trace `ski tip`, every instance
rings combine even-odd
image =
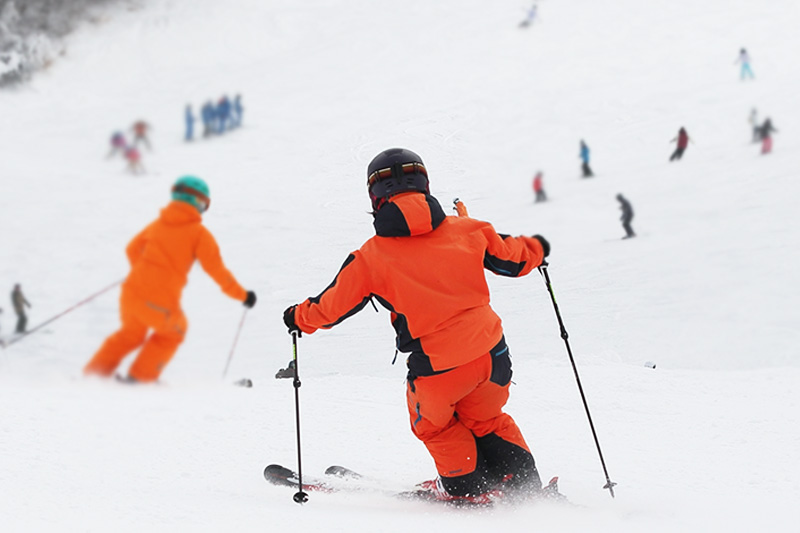
[[[332,465],[325,470],[325,474],[328,475],[341,477],[358,478],[362,477],[361,475],[354,471],[345,467],[340,466],[336,465]]]
[[[291,470],[281,465],[275,464],[271,464],[266,466],[264,470],[264,477],[269,480],[276,478],[290,478],[294,476],[294,472]]]

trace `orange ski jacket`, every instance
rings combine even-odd
[[[391,320],[397,334],[396,345],[399,351],[410,354],[407,363],[413,374],[420,376],[441,372],[467,363],[487,353],[500,342],[503,336],[501,321],[490,306],[490,296],[484,269],[500,275],[514,277],[526,275],[542,263],[544,253],[540,242],[533,237],[499,235],[489,223],[465,217],[446,216],[437,200],[430,195],[413,192],[393,196],[375,215],[376,235],[349,255],[332,283],[320,295],[308,299],[295,308],[295,322],[304,333],[312,333],[319,328],[330,328],[359,311],[374,298],[391,312]]]
[[[122,286],[145,300],[151,305],[169,310],[179,308],[182,291],[187,282],[188,273],[196,259],[227,296],[243,302],[246,298],[246,293],[223,263],[217,243],[210,231],[202,225],[202,217],[194,207],[184,202],[172,201],[161,212],[159,217],[131,240],[125,250],[131,266],[131,272]]]

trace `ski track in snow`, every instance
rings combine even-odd
[[[242,311],[197,267],[184,294],[189,335],[157,386],[132,387],[80,377],[81,368],[117,323],[117,290],[101,297],[0,353],[0,513],[5,531],[207,530],[406,531],[414,529],[592,531],[796,531],[800,473],[798,263],[800,234],[797,219],[800,105],[797,99],[800,13],[792,0],[757,3],[734,0],[642,2],[623,0],[542,2],[536,23],[521,31],[519,2],[389,1],[142,0],[136,9],[112,9],[67,39],[67,53],[27,85],[1,92],[0,225],[3,229],[0,291],[22,282],[32,327],[126,274],[125,244],[163,207],[175,177],[194,172],[209,181],[214,204],[205,218],[232,272],[260,298],[246,320],[226,380],[221,377]],[[387,497],[435,474],[432,461],[407,427],[402,356],[393,367],[393,333],[386,312],[368,307],[336,328],[300,339],[303,462],[307,476],[319,476],[332,463],[366,473],[382,490],[313,495],[302,508],[291,501],[293,490],[265,484],[261,471],[270,462],[296,467],[292,381],[272,377],[291,358],[291,342],[280,319],[283,308],[327,287],[347,254],[372,235],[364,169],[376,152],[401,145],[420,153],[431,174],[431,189],[448,213],[454,196],[502,233],[546,235],[553,247],[550,273],[617,498],[611,500],[546,289],[537,272],[524,279],[487,278],[514,358],[514,383],[508,408],[526,435],[543,477],[560,476],[560,488],[577,506],[503,504],[488,510],[448,509]],[[244,126],[219,138],[183,143],[183,107],[223,95],[243,94]],[[108,137],[142,117],[153,124],[153,152],[143,152],[146,175],[129,176],[121,159],[106,159]],[[765,157],[749,141],[748,113],[754,107],[777,126],[773,154]],[[637,239],[621,241],[617,192],[632,200]],[[734,59],[742,45],[751,53],[756,80],[740,83]],[[680,125],[694,139],[681,162],[667,163]],[[584,138],[592,150],[593,179],[579,178],[578,142]],[[530,180],[541,169],[550,202],[534,205]],[[1,336],[13,329],[13,312],[7,302],[0,318]],[[242,376],[254,380],[251,390],[232,385]]]

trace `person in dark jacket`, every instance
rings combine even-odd
[[[767,118],[764,123],[760,128],[759,133],[762,143],[762,154],[767,154],[771,153],[772,147],[772,143],[771,132],[778,132],[778,130],[774,128],[769,118]]]
[[[634,214],[630,203],[621,193],[616,196],[616,198],[620,203],[620,208],[622,212],[620,219],[626,232],[626,236],[623,239],[635,237],[636,236],[631,226],[631,222]]]
[[[16,333],[24,333],[26,330],[27,320],[27,316],[25,312],[25,307],[31,308],[31,305],[22,293],[20,284],[15,284],[11,296],[13,307],[17,317]]]
[[[584,178],[593,176],[593,173],[589,165],[590,159],[590,150],[586,144],[582,139],[580,142],[580,151],[579,156],[582,161],[582,173]]]
[[[676,150],[674,151],[669,160],[672,161],[681,159],[684,152],[688,146],[690,139],[684,127],[681,127],[679,131],[677,136],[669,142],[677,142]]]

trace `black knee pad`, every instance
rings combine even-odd
[[[541,481],[532,454],[523,448],[505,440],[493,433],[481,437],[476,437],[477,446],[484,460],[487,482],[492,486],[504,481],[504,486],[528,490],[541,490]]]

